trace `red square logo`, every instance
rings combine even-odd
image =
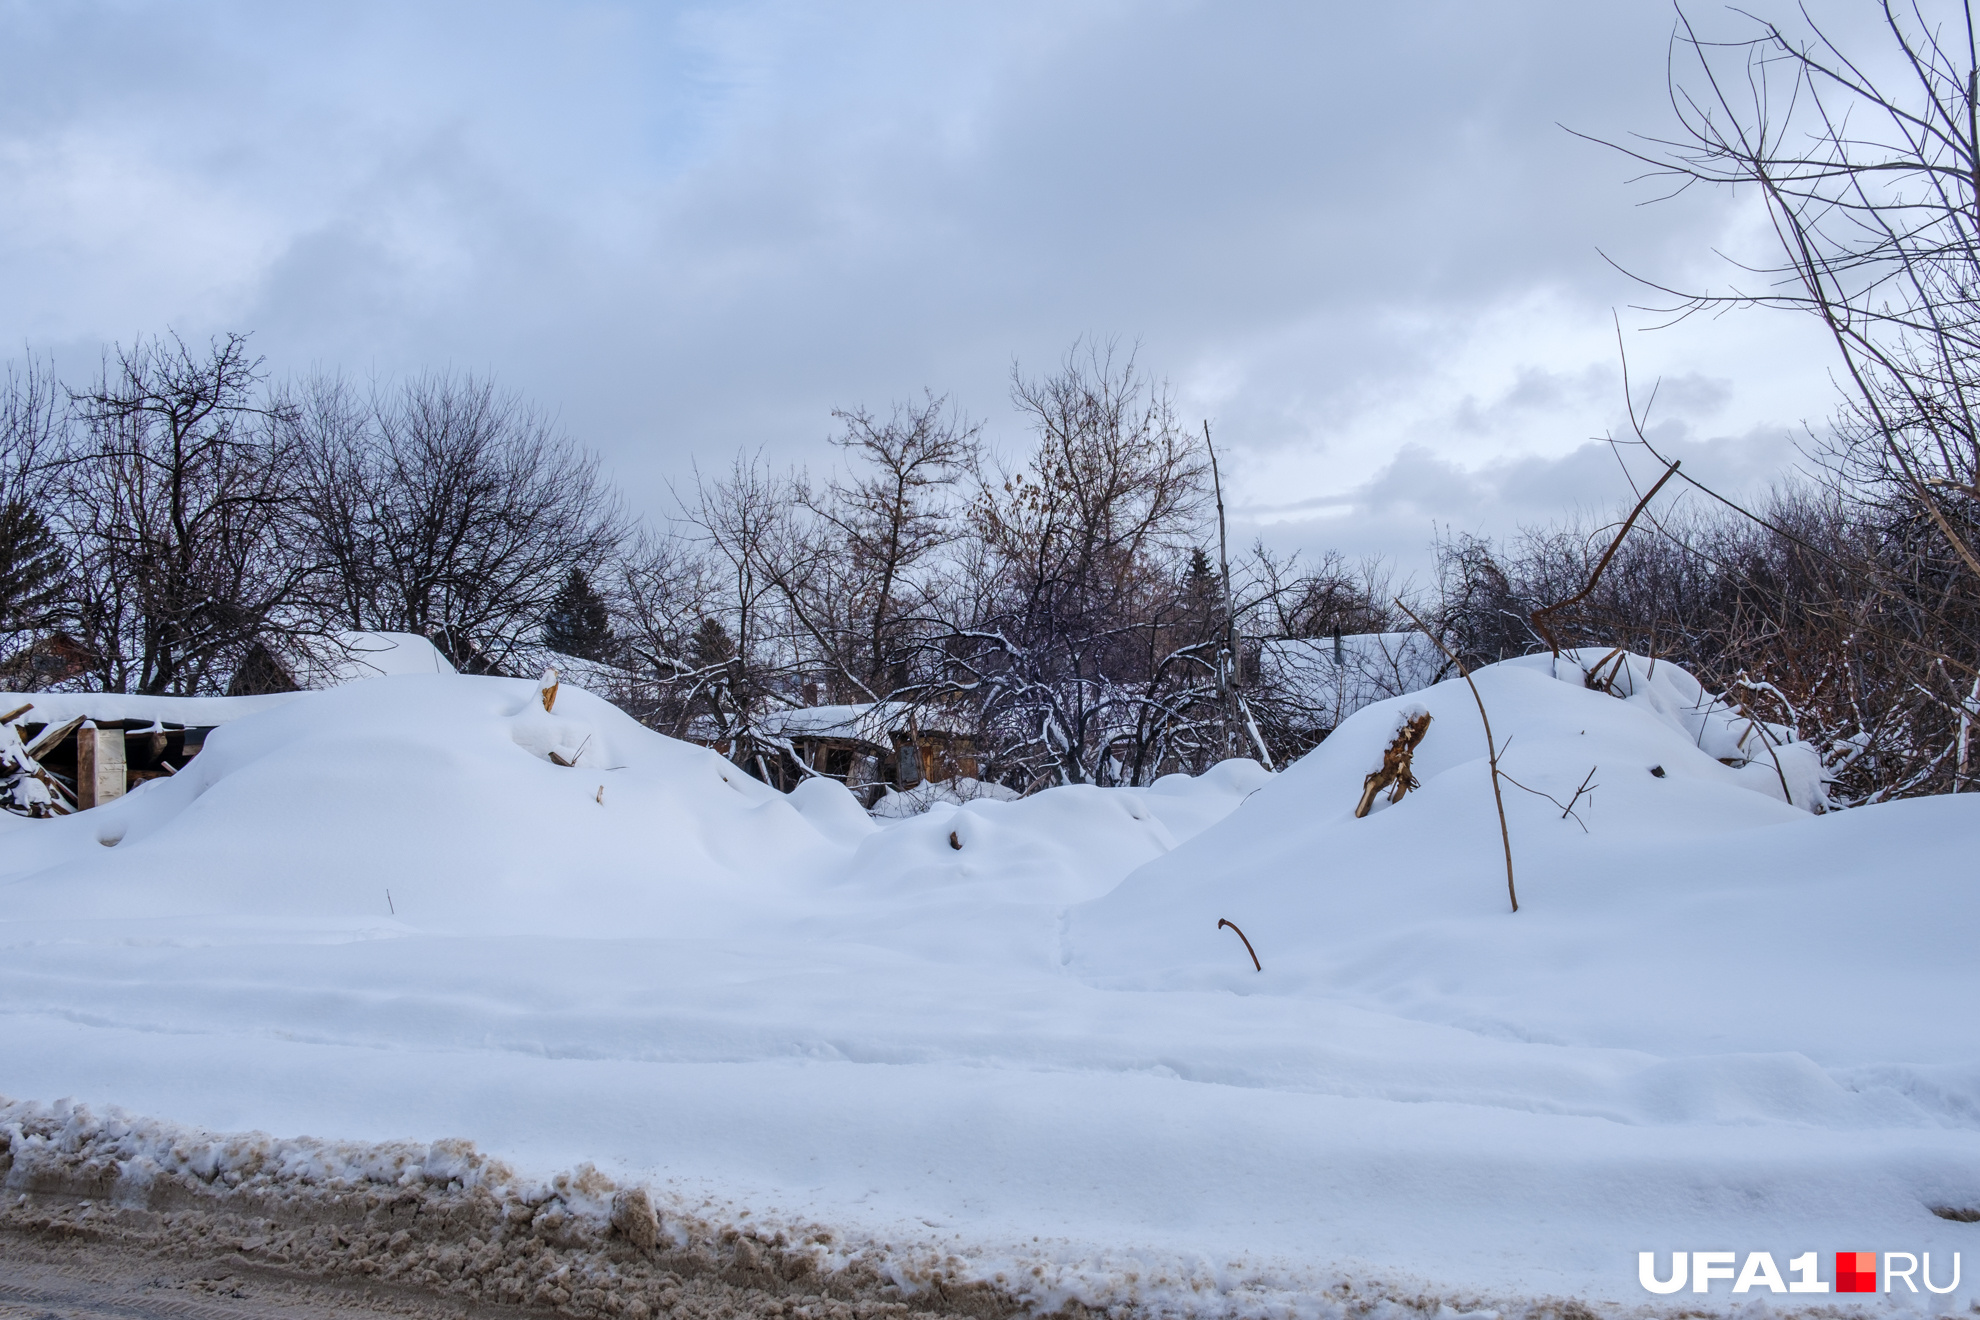
[[[1840,1293],[1859,1292],[1876,1293],[1877,1254],[1873,1252],[1838,1252],[1835,1257],[1836,1291]]]

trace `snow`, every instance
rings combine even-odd
[[[1475,675],[1499,745],[1520,911],[1512,913],[1480,714],[1462,680],[1365,707],[1282,775],[1240,761],[1143,789],[1057,788],[1020,800],[941,801],[903,820],[874,820],[827,780],[779,796],[709,751],[663,738],[568,683],[546,714],[531,681],[413,674],[307,694],[226,723],[180,775],[73,818],[6,824],[0,887],[0,1094],[45,1103],[64,1097],[214,1130],[343,1143],[465,1141],[534,1177],[592,1162],[616,1179],[763,1223],[821,1221],[878,1251],[945,1254],[1048,1305],[1069,1297],[1207,1314],[1323,1314],[1337,1283],[1412,1289],[1459,1302],[1561,1296],[1635,1308],[1639,1250],[1931,1251],[1937,1271],[1976,1234],[1929,1207],[1980,1207],[1980,1061],[1969,1007],[1980,995],[1980,904],[1969,859],[1980,806],[1961,796],[1822,813],[1820,762],[1784,730],[1747,720],[1670,664],[1610,657],[1614,693],[1585,686],[1590,654],[1504,662]],[[1357,820],[1353,806],[1402,719],[1419,708],[1433,717],[1413,767],[1421,787]],[[1958,1295],[1914,1299],[1950,1312],[1976,1297],[1971,1260]],[[1723,1286],[1669,1304],[1723,1310]],[[1261,974],[1219,918],[1237,923],[1258,951]],[[1837,1304],[1913,1306],[1903,1292]]]
[[[32,724],[59,724],[78,717],[105,722],[142,720],[185,727],[212,727],[287,704],[303,694],[296,692],[224,697],[189,697],[90,692],[0,693],[0,708],[11,711],[30,704],[32,708],[20,721]],[[305,688],[329,688],[377,677],[402,674],[454,674],[454,668],[426,638],[411,633],[343,632],[335,639],[345,656],[327,663],[305,667],[303,678]]]
[[[884,701],[880,702],[796,707],[769,711],[755,718],[755,732],[767,737],[789,741],[807,739],[851,739],[884,749],[893,741],[919,734],[943,734],[953,732],[942,710],[912,702]]]
[[[920,814],[939,802],[959,806],[979,799],[1016,800],[1021,796],[1019,791],[994,782],[983,782],[965,775],[952,779],[923,781],[908,789],[888,788],[871,809],[871,814],[881,819],[898,819]]]
[[[411,633],[348,631],[336,634],[334,641],[342,654],[327,663],[306,666],[301,685],[310,688],[326,688],[370,678],[408,674],[454,674],[456,669],[427,637]]]
[[[198,698],[105,693],[0,693],[0,706],[10,711],[29,704],[33,708],[18,721],[25,724],[59,724],[78,718],[107,722],[143,720],[187,727],[214,726],[281,706],[295,699],[300,693],[281,693],[251,696]]]
[[[757,720],[758,729],[769,736],[789,738],[825,737],[854,738],[884,747],[894,732],[907,733],[918,712],[915,705],[903,701],[799,707],[769,712]],[[921,713],[921,725],[928,728],[926,713]]]

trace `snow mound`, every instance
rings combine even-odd
[[[1328,997],[1516,1039],[1664,1050],[1792,1050],[1835,1063],[1892,1055],[1935,1061],[1963,1058],[1967,1037],[1947,1038],[1942,1016],[1919,1007],[1947,1002],[1954,983],[1980,993],[1966,950],[1980,934],[1980,907],[1957,841],[1980,823],[1980,800],[1946,797],[1818,816],[1822,768],[1813,750],[1731,711],[1675,665],[1610,653],[1615,692],[1588,688],[1583,674],[1599,653],[1505,661],[1473,675],[1501,750],[1502,792],[1520,910],[1513,912],[1479,709],[1463,679],[1367,707],[1228,817],[1068,916],[1070,965],[1099,984],[1121,988],[1204,988]],[[1413,761],[1420,788],[1355,819],[1364,781],[1404,722],[1419,709],[1433,718]],[[1796,1083],[1779,1078],[1730,1082],[1730,1095],[1785,1086],[1759,1108],[1791,1111]],[[1220,919],[1237,923],[1264,962],[1261,976]]]
[[[873,929],[876,904],[892,913],[906,895],[944,897],[922,914],[1028,942],[1028,958],[1056,957],[1056,936],[1039,933],[1037,907],[1089,899],[1226,813],[1268,777],[1251,762],[1233,762],[1196,781],[1176,775],[1149,789],[1059,788],[1018,803],[991,798],[931,805],[923,814],[883,829],[837,781],[814,779],[785,796],[711,751],[651,732],[599,697],[565,683],[548,712],[533,680],[408,673],[297,695],[226,724],[176,777],[147,781],[107,806],[54,821],[13,822],[0,890],[12,922],[110,922],[156,934],[162,921],[187,929],[301,927],[344,936],[403,934],[694,938],[781,935],[833,926]],[[911,938],[898,925],[881,942]]]
[[[1067,906],[1104,895],[1137,867],[1164,855],[1229,813],[1272,778],[1255,761],[1230,760],[1197,777],[1170,775],[1145,788],[1057,787],[1016,801],[982,796],[965,802],[934,801],[920,812],[868,832],[829,889],[831,912],[810,928],[918,951],[940,950],[945,958],[1056,969],[1063,963],[1062,919]]]
[[[200,755],[175,777],[148,781],[104,808],[10,832],[12,883],[5,888],[11,918],[146,920],[221,915],[233,921],[307,922],[351,929],[584,934],[688,934],[747,923],[842,856],[844,846],[819,830],[792,802],[711,752],[652,733],[600,698],[566,686],[546,713],[532,681],[447,675],[401,675],[299,696],[214,731]]]

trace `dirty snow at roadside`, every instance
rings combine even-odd
[[[1639,1250],[1963,1252],[1967,1279],[1933,1314],[1979,1297],[1980,1228],[1932,1212],[1980,1208],[1980,896],[1971,861],[1980,804],[1953,796],[1821,814],[1821,767],[1809,750],[1730,712],[1675,667],[1623,656],[1611,693],[1584,685],[1592,654],[1504,662],[1476,675],[1500,743],[1520,911],[1513,915],[1478,710],[1461,680],[1366,708],[1281,775],[1241,761],[1144,789],[1057,788],[1016,802],[980,797],[876,822],[839,786],[816,780],[787,797],[567,686],[549,714],[527,681],[407,673],[288,699],[225,724],[182,773],[80,816],[0,824],[0,1096],[76,1100],[211,1129],[350,1142],[462,1139],[519,1169],[547,1173],[585,1163],[678,1200],[770,1220],[825,1222],[881,1250],[942,1253],[1030,1295],[1213,1313],[1308,1309],[1341,1279],[1486,1298],[1557,1295],[1639,1306]],[[1408,712],[1433,717],[1413,766],[1422,787],[1355,820],[1362,784]]]

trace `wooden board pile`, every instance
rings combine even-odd
[[[58,723],[37,724],[25,718],[34,710],[31,702],[0,717],[0,810],[33,818],[48,818],[98,806],[122,796],[131,787],[148,779],[173,774],[201,749],[207,729],[168,725],[159,721],[96,721],[80,716]]]

